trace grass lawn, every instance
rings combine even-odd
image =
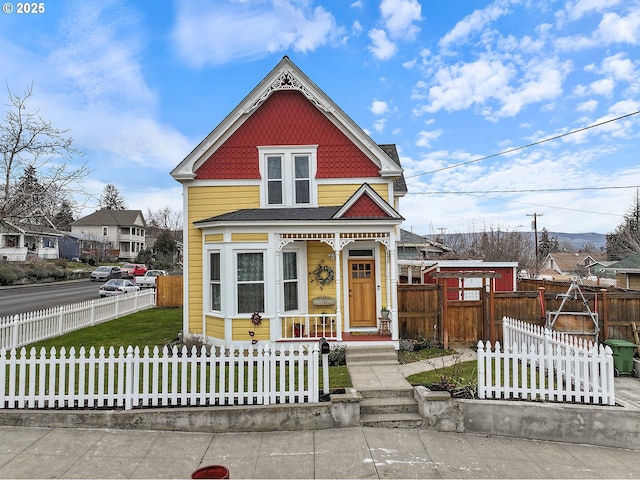
[[[37,342],[27,346],[28,351],[31,347],[36,347],[38,351],[44,346],[48,352],[52,346],[58,349],[63,346],[68,350],[73,346],[77,350],[83,345],[87,350],[92,346],[97,348],[101,346],[117,348],[121,346],[125,347],[132,345],[142,347],[147,346],[152,347],[157,346],[161,347],[165,344],[176,339],[178,334],[182,329],[182,308],[152,308],[94,326],[85,328],[57,337]]]
[[[463,362],[451,366],[418,373],[406,378],[410,383],[424,385],[428,387],[433,384],[437,384],[443,381],[450,383],[462,384],[473,383],[477,381],[477,362],[474,360]]]
[[[453,349],[430,348],[426,348],[416,351],[398,350],[398,359],[401,364],[407,363],[411,363],[423,360],[445,356],[452,355],[457,352]]]
[[[102,346],[106,348],[112,346],[117,349],[121,346],[126,347],[130,345],[138,346],[142,349],[145,345],[151,348],[155,346],[162,347],[167,343],[177,339],[178,334],[182,329],[182,308],[152,308],[94,326],[85,328],[54,338],[37,342],[26,346],[28,352],[34,346],[38,352],[43,346],[48,353],[53,346],[58,350],[63,346],[68,350],[73,346],[77,351],[83,345],[87,351],[92,346],[98,348]],[[329,368],[330,389],[346,388],[352,386],[346,366],[333,366]]]

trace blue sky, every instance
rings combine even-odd
[[[640,115],[634,115],[549,142],[482,160],[478,159],[640,111],[640,0],[500,0],[496,1],[404,0],[187,0],[143,2],[130,0],[44,1],[44,13],[18,14],[14,11],[0,15],[0,77],[15,94],[33,83],[32,106],[59,128],[67,128],[93,171],[83,187],[98,197],[109,182],[117,186],[131,209],[182,209],[181,187],[168,173],[199,143],[286,54],[378,143],[397,143],[410,192],[401,202],[404,227],[420,234],[466,232],[490,228],[529,230],[533,213],[539,214],[538,229],[566,232],[612,232],[633,203],[640,180],[639,147]],[[81,213],[94,211],[95,199]]]

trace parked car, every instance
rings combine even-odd
[[[141,288],[156,288],[156,277],[161,276],[166,276],[167,272],[164,270],[151,269],[153,270],[147,270],[144,276],[139,276],[135,278],[135,283]]]
[[[111,279],[99,288],[99,293],[100,297],[103,297],[116,295],[133,292],[140,290],[140,287],[136,285],[131,281],[126,279]]]
[[[121,271],[120,267],[114,266],[98,266],[90,275],[91,281],[102,280],[108,280],[116,278],[121,278]]]
[[[121,269],[122,273],[122,278],[133,278],[139,276],[141,276],[145,274],[147,270],[147,265],[142,264],[125,263]]]

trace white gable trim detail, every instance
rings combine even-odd
[[[364,183],[338,211],[333,217],[335,219],[343,217],[348,210],[353,207],[362,196],[366,195],[390,217],[394,219],[402,219],[402,216],[385,201],[368,183]]]
[[[274,91],[281,90],[296,90],[300,92],[318,108],[326,112],[330,112],[330,109],[315,95],[289,70],[286,70],[274,81],[268,86],[258,99],[245,110],[245,113],[249,113],[259,107]]]

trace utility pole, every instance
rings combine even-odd
[[[533,214],[526,214],[526,216],[532,216],[533,220],[532,224],[534,232],[535,248],[535,262],[537,268],[539,256],[538,235],[537,232],[538,232],[537,227],[537,218],[541,216],[543,216],[543,214],[534,212]]]

